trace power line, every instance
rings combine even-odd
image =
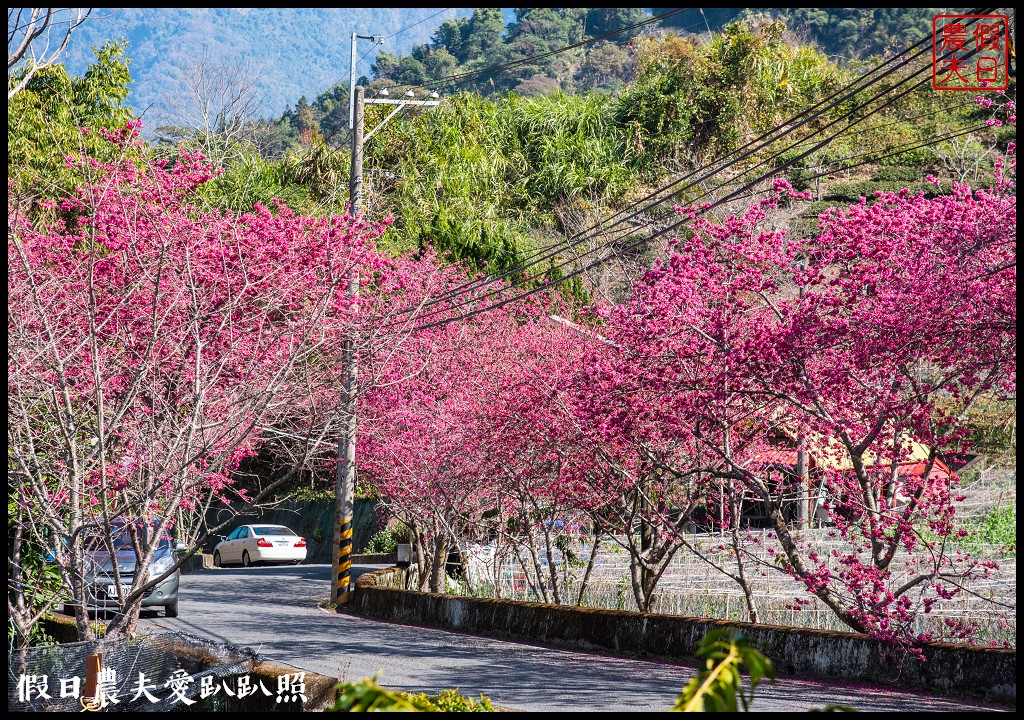
[[[989,126],[982,123],[965,129],[940,135],[923,142],[901,146],[892,147],[882,150],[839,158],[832,162],[826,167],[837,166],[833,169],[826,170],[819,169],[819,173],[803,178],[803,181],[808,182],[824,177],[828,177],[838,170],[848,170],[874,163],[917,149],[931,146],[984,129]],[[755,190],[733,198],[732,201],[752,198],[761,191]],[[868,156],[872,156],[860,162],[843,166],[847,161]]]
[[[747,183],[741,188],[701,209],[702,213],[735,199],[747,190],[810,154],[853,126],[865,120],[896,100],[925,84],[930,79],[926,79],[911,86],[899,94],[855,121],[846,128],[819,142],[809,150]],[[423,329],[455,320],[465,319],[484,311],[502,306],[510,302],[526,297],[563,282],[599,264],[606,262],[609,258],[600,258],[559,278],[551,280],[516,296],[502,300],[455,317],[421,325],[414,329]],[[625,252],[640,244],[654,239],[681,226],[686,220],[680,220],[646,238],[641,239],[618,251]],[[925,71],[927,67],[916,72],[885,92],[889,92]],[[469,303],[463,302],[444,309],[448,312]],[[924,143],[922,146],[941,142],[944,138]],[[563,262],[554,268],[550,268],[547,272],[567,264]],[[978,128],[973,128],[956,135],[972,132]],[[602,248],[598,247],[583,254],[588,254]],[[427,317],[440,313],[436,311],[427,314]],[[477,302],[481,298],[475,298],[469,302]],[[483,297],[496,294],[492,291]],[[905,148],[898,152],[906,152]]]
[[[457,296],[481,289],[489,285],[511,276],[522,272],[527,268],[544,261],[553,259],[557,252],[549,253],[545,251],[541,257],[504,273],[501,275],[481,281],[474,281],[459,287],[450,291],[420,307],[420,310],[427,306],[444,302],[449,301]],[[738,160],[745,157],[792,132],[797,128],[814,118],[807,118],[802,122],[778,135],[754,150],[748,151],[741,156],[717,168],[711,172],[662,198],[637,211],[613,224],[608,229],[629,220],[659,204],[663,203],[673,196],[678,194],[684,190],[695,185],[711,176],[732,165]],[[889,100],[862,117],[857,119],[846,128],[835,133],[824,141],[817,143],[814,148],[804,153],[773,169],[768,173],[753,181],[755,183],[769,176],[777,173],[813,152],[836,137],[840,134],[854,125],[864,121],[884,108],[918,87],[924,82],[915,85],[902,92],[896,97]],[[922,50],[912,57],[904,61],[895,67],[890,69],[877,78],[850,92],[846,93],[846,96],[838,99],[831,103],[825,110],[829,109],[848,98],[861,91],[890,74],[914,59],[924,53]],[[764,166],[781,155],[802,146],[808,142],[810,138],[823,132],[841,120],[837,119],[828,124],[824,127],[812,133],[802,140],[780,151],[773,156],[755,165],[754,169]],[[896,85],[880,93],[852,111],[853,112],[864,109],[867,105],[904,84],[923,72],[924,68],[913,73]],[[847,89],[855,86],[873,73],[897,58],[894,58],[889,61],[876,68],[868,73],[860,79],[849,85],[832,96],[833,97],[840,95]],[[687,179],[684,177],[648,195],[642,202]],[[667,228],[660,231],[651,236],[640,241],[641,242],[648,242],[653,239],[678,226],[679,223],[675,223]],[[565,249],[569,249],[592,237],[593,235],[565,243]],[[901,55],[909,52],[928,41],[931,37],[925,37],[904,51]],[[558,269],[572,261],[572,258],[546,270],[549,274],[553,269]],[[481,297],[475,297],[471,300],[455,304],[455,308],[474,302],[479,301]],[[737,193],[732,193],[731,195],[715,203],[714,206],[717,206],[732,199]],[[600,250],[604,249],[601,245],[583,253],[584,256]],[[549,247],[548,250],[556,248],[560,251],[563,247],[563,242],[558,243]],[[497,292],[493,291],[485,294],[483,297],[493,296]],[[702,194],[697,200],[707,196],[711,192],[709,191]],[[436,312],[427,312],[427,318],[438,313]],[[816,105],[819,106],[823,103],[828,102],[829,98],[827,98]],[[738,181],[737,178],[726,183],[727,185]],[[590,229],[601,227],[604,221]],[[767,133],[761,137],[763,138],[777,131],[773,131],[771,133]],[[629,207],[616,214],[619,215],[628,210]],[[571,277],[571,275],[559,280],[560,282]],[[450,312],[453,307],[449,307],[445,309]],[[581,256],[577,256],[574,260],[579,260]],[[635,243],[629,247],[634,246],[639,243]],[[750,187],[749,183],[744,187]],[[742,188],[736,192],[742,192]],[[636,207],[637,203],[631,207]],[[610,246],[611,242],[606,244]],[[748,143],[746,147],[752,143]],[[822,111],[816,114],[821,114]]]
[[[728,168],[825,113],[914,59],[907,60],[870,82],[864,82],[871,75],[898,59],[898,55],[803,111],[771,131],[763,134],[722,158],[698,168],[689,174],[670,182],[624,209],[586,229],[580,231],[566,242],[571,248],[574,240],[582,237],[582,242],[591,238],[582,235],[597,230],[607,231],[635,217],[638,213],[620,217],[640,204],[646,202],[677,185],[710,168],[717,163],[723,163],[660,200],[655,200],[639,212],[644,212],[695,185]],[[474,281],[452,290],[468,291],[488,281]],[[493,279],[503,279],[522,270],[522,265]],[[543,254],[550,250],[562,247],[563,241],[538,251]],[[925,42],[925,38],[901,53],[906,54]],[[542,262],[549,257],[542,257],[535,262],[528,263],[525,267]],[[798,121],[797,125],[786,130],[782,129]],[[622,218],[609,225],[605,225],[617,218]],[[925,54],[923,49],[917,55]],[[776,133],[781,133],[775,137],[770,137]],[[863,86],[856,86],[864,81]]]
[[[766,133],[735,151],[717,166],[693,180],[693,176],[711,167],[712,162],[688,175],[671,182],[613,216],[611,220],[683,182],[690,180],[686,185],[619,219],[608,227],[604,227],[606,220],[578,233],[574,239],[552,245],[542,250],[540,256],[500,275],[486,280],[467,283],[428,303],[424,307],[476,290],[521,272],[528,268],[551,259],[564,248],[569,249],[595,236],[589,232],[596,230],[607,231],[639,215],[736,164],[743,159],[783,138],[902,67],[925,51],[922,51],[891,68],[875,79],[865,82],[872,74],[898,58],[886,62],[772,131]],[[862,103],[861,108],[890,92],[891,88]],[[805,137],[804,141],[837,123],[838,119]],[[791,146],[770,157],[769,161],[790,150]],[[912,51],[923,40],[909,48],[905,53]],[[798,120],[797,124],[781,129]],[[815,108],[821,108],[808,115]],[[764,160],[755,167],[763,165]],[[590,253],[601,248],[594,248]],[[801,115],[807,115],[801,120]]]
[[[450,8],[443,8],[438,12],[431,15],[430,16],[419,21],[403,28],[384,38],[381,42],[384,42],[406,31],[438,16],[450,10]]]
[[[414,327],[413,332],[419,331],[457,321],[465,320],[482,313],[528,297],[560,284],[582,273],[607,261],[609,258],[600,258],[559,278],[548,281],[541,285],[516,295],[458,315]],[[934,139],[911,148],[902,148],[892,153],[868,160],[859,164],[865,164],[883,159],[890,156],[904,152],[915,147],[923,147],[936,144],[957,136],[983,129],[986,125],[980,125],[970,129]],[[657,234],[662,235],[683,225],[687,221],[683,218]],[[644,238],[623,248],[620,252],[625,252],[653,238]],[[754,196],[758,192],[752,192],[746,195],[731,194],[728,199],[738,199]],[[830,173],[821,173],[808,179],[812,180]],[[765,176],[757,181],[768,178]],[[749,184],[740,190],[748,188]]]
[[[424,81],[425,84],[403,86],[403,87],[435,90],[441,87],[446,87],[450,84],[454,87],[467,83],[470,79],[464,79],[459,82],[451,83],[446,82],[454,79],[475,77],[484,73],[496,72],[528,62],[548,57],[603,39],[636,29],[659,21],[665,18],[690,11],[693,8],[682,8],[591,38],[579,42],[565,47],[539,54],[529,56],[505,63],[478,70],[465,72],[439,79]],[[388,39],[420,23],[415,23],[385,38]],[[340,125],[326,138],[325,142],[329,140],[340,130]],[[357,61],[356,66],[373,50],[373,46]],[[430,17],[437,17],[442,11]],[[418,22],[424,22],[429,18]]]

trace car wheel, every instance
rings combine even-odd
[[[299,565],[301,561],[299,560],[294,560],[290,562],[293,565]]]
[[[222,567],[222,560],[219,551],[215,551],[213,558],[213,563],[215,567]]]
[[[173,603],[165,606],[165,616],[169,618],[174,618],[178,616],[178,600]]]
[[[242,565],[245,567],[249,567],[252,565],[250,557],[247,550],[243,551],[242,560]]]

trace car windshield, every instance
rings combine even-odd
[[[126,532],[122,530],[115,530],[112,536],[112,543],[115,551],[130,550],[134,548],[130,535]],[[89,536],[85,541],[85,549],[93,551],[107,551],[108,548],[103,536]],[[158,547],[168,547],[172,544],[169,537],[165,536],[159,539]]]
[[[285,527],[275,526],[253,526],[253,529],[256,535],[261,536],[295,536],[296,534],[291,530]]]

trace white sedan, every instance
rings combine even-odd
[[[246,568],[257,562],[297,564],[306,558],[306,540],[285,526],[257,524],[241,526],[215,546],[213,559],[214,565],[218,567],[238,562]]]

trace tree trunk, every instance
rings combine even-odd
[[[429,579],[429,588],[430,592],[439,593],[444,593],[447,589],[445,566],[447,559],[447,552],[448,548],[444,537],[439,534],[432,540],[432,556],[430,560]]]
[[[601,524],[595,519],[593,526],[594,541],[588,562],[580,587],[576,602],[576,606],[582,606],[585,593],[601,542]]]

